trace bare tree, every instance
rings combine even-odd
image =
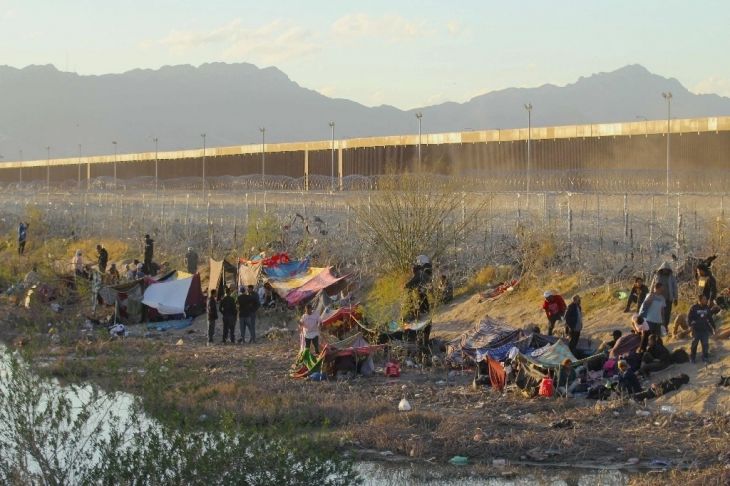
[[[456,190],[454,186],[424,175],[397,175],[381,179],[378,187],[366,202],[351,206],[357,218],[357,225],[364,243],[368,244],[380,261],[396,269],[409,269],[417,255],[424,254],[436,260],[463,239],[465,231],[474,219],[474,215],[483,208],[484,202],[467,203],[465,193]]]

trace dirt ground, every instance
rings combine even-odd
[[[296,326],[282,314],[260,315],[257,324],[258,344],[220,345],[220,322],[214,346],[206,346],[206,317],[199,316],[190,328],[176,331],[149,331],[142,325],[130,326],[128,338],[110,341],[104,329],[81,332],[83,309],[65,309],[79,318],[69,318],[57,340],[29,330],[30,311],[4,303],[1,340],[32,351],[37,368],[50,376],[73,381],[93,381],[109,389],[131,392],[142,397],[150,414],[163,420],[180,420],[203,427],[225,416],[247,426],[326,434],[353,451],[370,451],[385,458],[396,457],[442,465],[457,454],[502,474],[525,465],[623,469],[627,471],[705,471],[730,463],[730,448],[727,444],[730,427],[730,388],[715,386],[721,375],[730,373],[730,351],[727,341],[711,340],[712,362],[709,366],[685,364],[652,375],[652,381],[682,373],[690,375],[690,383],[681,390],[644,404],[619,401],[598,402],[579,399],[529,399],[509,387],[505,394],[471,387],[471,370],[448,370],[442,367],[403,367],[401,378],[386,378],[380,373],[368,378],[315,382],[292,379],[287,375],[299,349],[294,331],[269,339],[263,337],[269,327]],[[487,315],[520,327],[530,324],[543,325],[544,316],[529,291],[510,293],[495,301],[484,301],[477,295],[462,297],[435,314],[433,337],[455,337]],[[600,341],[613,329],[628,331],[629,314],[622,313],[622,303],[589,291],[583,299],[600,301],[586,313],[584,335]],[[398,402],[405,397],[413,407],[412,412],[397,412]],[[689,347],[689,340],[669,341],[668,348]],[[382,367],[386,357],[378,354],[375,367]],[[675,407],[669,411],[661,411],[664,405]]]

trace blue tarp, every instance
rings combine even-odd
[[[147,329],[149,330],[166,331],[172,329],[178,330],[183,329],[192,325],[193,318],[186,318],[188,319],[172,320],[149,323],[147,325]]]
[[[263,270],[267,277],[274,280],[282,280],[291,278],[305,272],[309,269],[310,262],[308,258],[303,260],[293,261],[272,267],[264,267]]]

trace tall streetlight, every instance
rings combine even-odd
[[[158,139],[156,136],[153,140],[155,144],[155,192],[156,198],[158,195]]]
[[[113,167],[114,189],[116,192],[117,188],[117,141],[112,141],[112,143],[114,147],[114,156]]]
[[[334,175],[334,169],[335,147],[335,121],[330,121],[329,125],[331,129],[331,190],[333,193],[335,188]]]
[[[415,115],[417,119],[418,123],[418,172],[421,172],[422,166],[421,167],[422,161],[421,143],[422,131],[422,118],[423,116],[421,112],[417,112]]]
[[[265,136],[266,128],[264,127],[259,128],[259,129],[262,135],[261,149],[262,157],[262,167],[261,171],[262,177],[262,188],[265,188]]]
[[[528,114],[528,128],[527,151],[527,176],[526,187],[528,206],[529,204],[529,196],[531,187],[531,113],[533,106],[529,101],[524,107]]]
[[[46,176],[47,182],[47,194],[49,198],[50,192],[50,146],[46,146],[47,154],[47,178]]]
[[[81,168],[82,148],[82,144],[78,143],[78,181],[77,186],[80,191],[81,189]]]
[[[671,101],[673,96],[671,92],[662,92],[662,97],[666,100],[667,104],[667,124],[666,167],[666,193],[668,197],[670,190],[670,142],[671,120]]]
[[[202,185],[203,197],[205,201],[206,195],[206,133],[201,134],[203,146],[202,174]]]

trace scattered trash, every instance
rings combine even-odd
[[[385,364],[384,371],[385,377],[400,377],[400,365],[394,361],[390,361]]]
[[[573,426],[573,424],[572,420],[566,418],[551,423],[550,426],[552,428],[568,428]]]
[[[60,313],[63,309],[63,307],[57,303],[56,304],[55,302],[50,304],[51,309],[55,312]]]
[[[484,434],[480,427],[479,429],[478,426],[475,431],[475,435],[474,435],[473,439],[475,442],[479,442],[483,440],[485,436],[484,435]]]
[[[391,451],[387,450],[385,451],[380,452],[380,455],[385,457],[392,456],[395,454]]]
[[[636,413],[637,416],[641,416],[646,417],[651,415],[651,412],[647,410],[637,410]]]
[[[649,464],[650,467],[666,468],[670,467],[670,462],[666,460],[662,459],[653,459]]]
[[[201,414],[198,418],[199,423],[200,422],[204,422],[203,421],[207,420],[208,416],[205,414]]]
[[[182,346],[184,343],[182,338],[180,338],[176,343],[177,346]]]
[[[319,372],[315,372],[310,375],[309,375],[308,379],[311,381],[321,382],[322,381],[326,381],[327,377],[325,373]]]
[[[502,467],[506,466],[507,462],[505,459],[493,459],[492,464],[493,467]]]
[[[676,408],[670,405],[662,405],[660,409],[661,412],[667,414],[673,414],[677,412]]]
[[[468,464],[468,458],[464,456],[460,456],[456,455],[458,456],[453,456],[449,461],[452,465],[463,466]]]
[[[446,385],[447,383],[447,382],[443,380],[439,380],[435,382],[435,385],[442,386]]]
[[[412,409],[411,405],[407,399],[403,398],[399,403],[398,408],[399,411],[411,411]]]
[[[535,448],[530,450],[526,453],[529,458],[536,461],[542,461],[546,459],[547,458],[547,454],[543,452],[540,448]]]
[[[626,462],[627,464],[632,465],[638,464],[640,462],[639,458],[633,457],[631,458],[629,458]]]

